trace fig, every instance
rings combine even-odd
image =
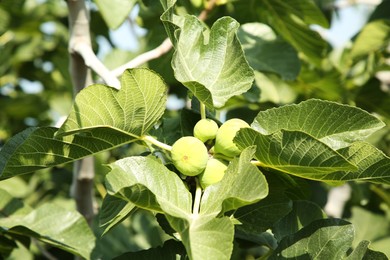
[[[207,163],[206,167],[203,173],[199,176],[199,180],[202,188],[204,189],[210,185],[211,185],[220,181],[223,177],[227,168],[227,165],[222,161],[218,159],[212,158],[210,158]]]
[[[183,174],[189,176],[195,176],[201,173],[206,167],[209,157],[207,149],[203,142],[196,138],[191,136],[186,136],[177,140],[173,145],[171,151],[171,155],[174,166]]]
[[[239,155],[240,151],[236,145],[234,144],[233,140],[237,132],[242,128],[250,127],[249,124],[242,120],[237,118],[233,118],[228,120],[224,123],[220,127],[217,132],[214,149],[216,153],[220,153],[224,155],[229,157],[233,157]]]
[[[196,124],[193,131],[194,136],[203,142],[205,142],[209,140],[215,139],[217,131],[218,131],[218,126],[216,122],[210,119],[200,119]]]

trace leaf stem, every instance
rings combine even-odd
[[[193,208],[193,215],[196,216],[199,214],[200,204],[202,192],[201,186],[200,186],[198,178],[194,178],[196,179],[196,187],[194,203]]]
[[[206,119],[206,108],[204,103],[200,102],[200,109],[201,119]]]
[[[172,149],[172,147],[171,146],[159,141],[153,137],[148,135],[145,135],[140,138],[140,139],[144,141],[146,141],[156,146],[166,150],[171,151]]]
[[[251,163],[256,166],[265,167],[266,167],[265,164],[259,161],[255,160],[251,160]]]

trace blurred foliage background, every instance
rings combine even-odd
[[[327,0],[305,1],[317,5],[325,17],[312,20],[307,17],[299,17],[292,22],[284,13],[283,0],[234,0],[221,2],[211,11],[205,23],[210,26],[218,18],[225,15],[232,16],[242,25],[238,34],[250,64],[255,69],[256,79],[250,91],[241,96],[232,98],[220,112],[225,118],[240,117],[250,122],[260,110],[313,98],[319,98],[358,106],[380,117],[388,125],[369,140],[389,156],[390,148],[390,1],[339,1]],[[0,148],[12,136],[28,127],[60,124],[69,111],[73,96],[68,67],[68,23],[66,2],[61,0],[1,0],[0,5]],[[126,0],[117,7],[112,3],[112,9],[104,5],[107,1],[86,1],[91,11],[91,31],[94,50],[108,68],[113,69],[142,53],[158,46],[167,36],[160,19],[163,9],[158,0]],[[381,185],[350,183],[351,192],[341,215],[357,225],[358,240],[371,239],[373,248],[386,253],[390,258],[390,187]],[[52,200],[66,207],[74,208],[74,203],[69,194],[72,172],[71,164],[0,182],[0,187],[33,207]],[[165,239],[165,234],[159,227],[154,217],[142,210],[99,240],[101,254],[106,258],[130,250],[137,250],[161,245]],[[145,65],[160,73],[170,87],[169,109],[167,114],[174,121],[181,116],[187,93],[174,77],[170,62],[172,56],[171,52]],[[362,27],[349,41],[341,46],[334,46],[328,36],[327,28],[347,9],[358,11],[364,10],[361,21],[350,20],[349,23],[361,23]],[[139,152],[137,144],[97,155],[95,193],[99,204],[106,193],[102,184],[107,169],[102,164]],[[306,197],[325,207],[331,186],[308,182]],[[177,12],[197,15],[203,10],[205,2],[192,0],[179,1]],[[38,242],[33,251],[27,252],[21,249],[13,252],[10,259],[29,259],[42,257],[45,251]],[[49,247],[46,252],[57,255],[62,259],[73,258],[68,254]],[[125,13],[125,19],[115,19],[116,13]],[[96,225],[96,233],[101,232]]]

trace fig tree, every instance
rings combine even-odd
[[[209,157],[207,149],[203,142],[196,138],[191,136],[186,136],[177,140],[173,145],[171,151],[171,155],[173,163],[178,170],[185,175],[190,176],[195,176],[201,173],[205,169]]]
[[[200,119],[196,124],[193,131],[194,136],[203,142],[205,142],[209,140],[215,139],[217,131],[218,131],[218,126],[216,122],[210,119]]]
[[[240,151],[236,145],[234,144],[233,140],[236,134],[241,128],[250,127],[249,124],[242,120],[237,118],[233,118],[233,119],[228,120],[224,123],[221,126],[218,130],[216,137],[215,143],[215,147],[214,149],[216,153],[220,153],[229,157],[233,157],[239,154],[241,152]]]
[[[199,180],[202,187],[204,189],[210,185],[211,185],[220,181],[223,177],[227,168],[227,166],[225,163],[218,159],[212,158],[210,158],[207,163],[206,167],[203,173],[200,175]]]

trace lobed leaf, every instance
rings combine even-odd
[[[211,259],[229,259],[232,253],[233,247],[234,229],[234,225],[228,217],[216,218],[211,219],[207,217],[205,218],[199,215],[187,221],[180,219],[168,217],[168,220],[175,230],[179,233],[188,255],[190,259],[196,260]]]
[[[376,131],[384,126],[384,123],[367,112],[359,108],[328,101],[313,99],[302,102],[298,104],[288,105],[263,111],[258,114],[251,126],[256,130],[265,135],[271,134],[282,129],[293,131],[299,131],[304,132],[320,140],[336,150],[349,145],[356,141],[363,140]]]
[[[17,175],[77,160],[92,154],[117,147],[137,140],[151,129],[161,117],[165,109],[167,87],[161,78],[155,73],[147,69],[133,69],[125,71],[121,79],[122,85],[121,91],[102,85],[92,85],[81,91],[76,97],[71,113],[60,129],[52,127],[30,128],[14,136],[0,151],[0,180]]]
[[[297,53],[293,47],[278,37],[270,27],[264,24],[258,23],[248,23],[241,26],[238,31],[238,36],[246,55],[248,62],[253,69],[261,71],[277,73],[285,80],[293,80],[298,76],[300,69],[300,62]]]
[[[352,243],[354,236],[354,230],[352,224],[340,219],[321,219],[315,221],[301,229],[301,230],[281,240],[277,249],[273,253],[269,259],[297,259],[344,259]]]
[[[339,153],[345,157],[348,161],[357,166],[357,170],[350,170],[342,172],[336,172],[322,176],[317,176],[316,179],[323,181],[349,181],[353,180],[358,181],[367,181],[375,183],[390,184],[390,158],[371,144],[364,142],[354,142],[351,146],[338,150]]]
[[[239,131],[234,140],[239,147],[243,148],[256,145],[256,151],[254,155],[262,167],[273,169],[304,178],[311,178],[315,179],[322,176],[333,172],[340,171],[355,170],[356,166],[349,162],[339,153],[333,150],[325,144],[309,135],[302,132],[281,130],[269,135],[264,135],[250,128],[244,128]],[[341,172],[339,177],[341,178],[342,174]]]
[[[74,161],[95,153],[113,148],[136,140],[121,132],[111,131],[113,129],[103,128],[88,135],[79,135],[60,137],[58,138],[54,136],[58,129],[53,127],[40,127],[42,128],[33,127],[20,132],[9,140],[0,151],[0,179],[6,179],[21,174],[27,173],[41,169]]]
[[[126,19],[129,16],[130,12],[136,3],[138,1],[134,0],[96,0],[94,1],[98,7],[101,14],[102,14],[103,18],[110,29],[117,29]]]
[[[172,65],[176,79],[186,86],[200,101],[210,108],[214,107],[219,108],[223,106],[229,98],[246,92],[251,86],[254,79],[254,74],[247,61],[237,36],[237,32],[239,25],[235,20],[229,17],[224,17],[217,20],[209,31],[195,16],[185,16],[185,20],[184,25],[176,32],[177,42],[175,52],[173,56]]]
[[[237,209],[246,205],[252,204],[259,201],[268,195],[268,184],[263,174],[259,170],[259,169],[250,162],[255,151],[255,147],[250,147],[243,150],[239,158],[234,159],[230,164],[227,169],[223,179],[219,182],[206,188],[202,197],[200,213],[203,216],[207,216],[211,218],[228,211]]]
[[[322,13],[312,1],[308,0],[301,1],[297,0],[292,1],[274,0],[264,0],[258,3],[260,4],[256,10],[261,20],[268,24],[272,27],[283,37],[300,52],[304,54],[310,61],[317,65],[320,65],[322,59],[325,55],[326,47],[326,41],[323,40],[318,33],[310,29],[308,25],[311,24],[317,24],[325,27],[329,26],[328,23]]]
[[[377,20],[370,22],[366,24],[358,35],[354,43],[350,54],[350,58],[354,60],[361,58],[363,56],[376,52],[381,49],[385,49],[390,42],[390,21],[385,19],[381,20]]]
[[[131,212],[135,209],[135,205],[124,200],[120,198],[112,196],[107,194],[104,198],[99,215],[99,222],[101,227],[104,227],[104,231],[102,234],[102,236],[118,224],[128,217]]]
[[[9,194],[0,189],[0,194],[2,209],[0,212],[0,227],[9,231],[8,232],[35,238],[53,246],[83,257],[88,260],[95,245],[95,238],[91,230],[83,217],[76,210],[72,211],[63,209],[55,204],[50,203],[46,203],[34,210],[14,199]]]
[[[161,117],[164,111],[167,97],[167,87],[163,80],[159,75],[148,69],[141,68],[137,69],[126,70],[121,77],[121,89],[117,90],[103,85],[97,84],[92,85],[84,89],[76,96],[74,105],[67,119],[58,131],[57,136],[61,136],[83,132],[91,132],[98,131],[102,128],[114,129],[118,132],[122,132],[134,138],[138,138],[147,132]]]
[[[106,187],[109,194],[121,197],[123,199],[129,201],[142,208],[167,214],[175,217],[187,219],[191,213],[191,208],[192,202],[191,195],[185,186],[182,180],[178,177],[176,173],[170,171],[163,165],[159,162],[149,157],[136,156],[122,159],[110,164],[111,171],[106,175]]]

